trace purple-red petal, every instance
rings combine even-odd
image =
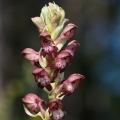
[[[39,74],[45,69],[41,68],[36,68],[38,69],[33,70],[32,74],[34,75]]]
[[[77,30],[77,26],[71,23],[67,25],[62,32],[59,37],[55,40],[55,44],[57,44],[64,40],[68,40],[72,38],[73,38],[73,37],[75,33],[76,28]]]
[[[83,75],[79,74],[73,74],[71,75],[67,78],[68,79],[63,82],[64,83],[69,83],[73,82],[77,80],[83,80],[85,77]]]
[[[69,23],[64,29],[62,33],[60,34],[65,36],[69,39],[70,39],[74,36],[75,32],[75,31],[77,28],[77,26],[71,23]]]
[[[23,102],[28,103],[35,103],[35,100],[40,98],[36,95],[37,94],[31,93],[28,94],[24,96],[26,97],[22,98]]]
[[[58,54],[56,58],[59,59],[64,58],[70,55],[69,53],[65,51],[64,53],[64,50],[62,51]]]
[[[26,48],[20,53],[23,54],[25,58],[32,61],[33,60],[38,60],[39,58],[39,53],[30,48]]]

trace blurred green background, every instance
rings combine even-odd
[[[67,113],[65,120],[120,120],[120,0],[54,0],[57,5],[61,6],[65,10],[66,14],[66,18],[70,19],[70,21],[78,26],[74,39],[78,40],[81,46],[77,48],[75,56],[71,65],[67,67],[65,75],[67,77],[73,73],[79,73],[83,74],[86,78],[82,83],[80,88],[75,91],[74,93],[69,96],[64,98],[63,102],[65,106]],[[37,94],[43,99],[47,100],[47,97],[41,89],[37,87],[33,77],[31,73],[34,68],[20,53],[24,48],[29,47],[34,49],[38,51],[40,46],[40,42],[38,36],[39,35],[36,26],[31,22],[31,17],[39,16],[42,7],[49,2],[53,2],[50,0],[1,0],[0,3],[0,120],[39,120],[39,118],[32,118],[26,115],[23,108],[21,98],[26,94],[32,92]]]

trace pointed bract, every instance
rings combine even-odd
[[[45,32],[45,24],[43,20],[39,17],[34,17],[30,19],[32,20],[32,21],[38,28],[39,32]]]

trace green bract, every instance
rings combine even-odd
[[[38,27],[40,33],[41,32],[48,32],[51,36],[52,40],[55,40],[61,32],[64,26],[65,21],[66,21],[65,17],[65,13],[63,9],[54,3],[48,3],[48,6],[45,5],[42,9],[40,15],[40,17],[36,17],[32,18],[33,23]]]

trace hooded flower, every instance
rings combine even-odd
[[[69,39],[73,38],[73,37],[75,33],[75,29],[76,31],[77,26],[71,23],[67,25],[64,29],[60,35],[54,42],[58,49],[59,52],[65,44],[67,40],[71,40]]]
[[[45,87],[49,90],[53,89],[52,88],[50,84],[51,83],[51,79],[48,73],[42,68],[38,68],[34,70],[33,70],[32,74],[34,75],[35,79],[35,80],[38,84],[39,87],[44,88]]]
[[[23,98],[22,99],[23,103],[24,101],[24,107],[25,111],[29,116],[30,114],[29,113],[30,111],[36,114],[40,112],[42,115],[43,117],[47,108],[47,105],[45,101],[40,98],[35,94],[34,93],[30,93],[28,94]]]
[[[84,76],[80,74],[73,74],[69,76],[66,80],[61,82],[51,93],[51,95],[55,94],[59,94],[59,96],[65,95],[69,95],[70,94],[76,89],[80,86],[81,83],[84,78]]]
[[[61,70],[61,72],[65,69],[66,65],[71,63],[72,59],[74,55],[74,52],[76,48],[79,44],[76,40],[74,40],[70,42],[64,49],[59,52],[54,61],[54,64],[57,69]]]
[[[52,116],[53,120],[62,120],[65,115],[65,112],[63,111],[64,107],[60,100],[58,99],[54,99],[50,101],[48,107],[49,105],[49,113],[53,115]]]
[[[75,33],[76,28],[77,30],[77,26],[71,23],[69,23],[64,29],[60,35],[55,41],[55,44],[57,44],[64,40],[70,40],[72,37],[73,39],[73,37]]]
[[[40,37],[41,46],[43,50],[44,54],[44,57],[47,53],[48,54],[56,53],[57,52],[57,48],[53,42],[49,34],[45,32],[46,33],[41,33],[39,37]]]

